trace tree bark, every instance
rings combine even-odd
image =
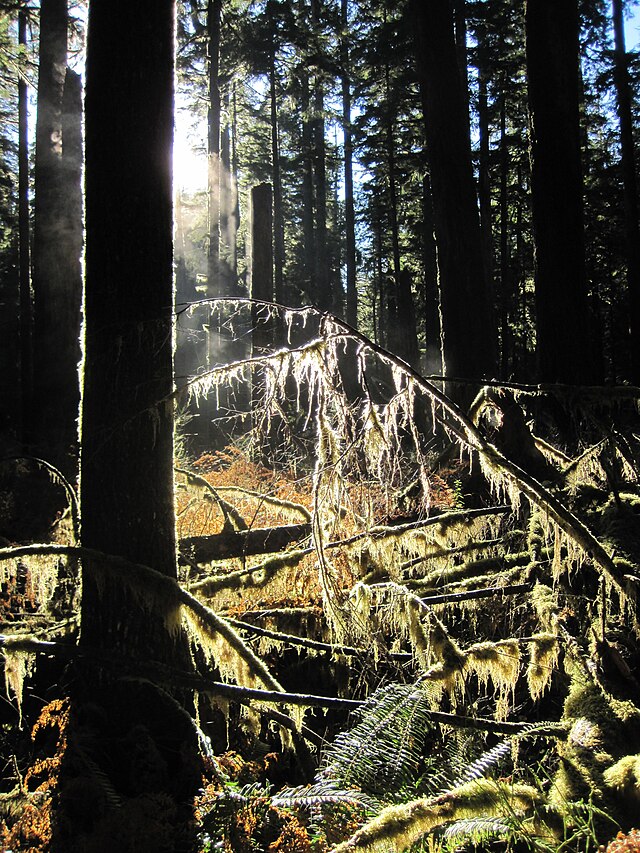
[[[442,364],[442,348],[439,307],[438,276],[435,238],[434,233],[433,205],[430,176],[427,171],[424,176],[422,182],[423,243],[423,261],[425,281],[424,286],[425,356],[425,366],[427,374],[440,372]]]
[[[82,468],[81,491],[83,545],[146,564],[171,577],[176,576],[173,470],[173,402],[166,402],[172,393],[173,218],[171,157],[173,140],[173,3],[169,0],[144,0],[132,6],[124,0],[94,0],[89,17],[86,98],[86,266],[84,387],[82,417]],[[82,640],[97,646],[125,646],[133,653],[168,658],[173,647],[162,614],[133,603],[130,591],[98,582],[90,571],[83,581]],[[130,614],[125,628],[122,622],[123,607]],[[155,48],[140,52],[140,41]],[[128,27],[120,26],[126,16]]]
[[[210,296],[224,295],[221,290],[219,263],[220,259],[220,138],[221,116],[221,99],[219,75],[219,64],[222,0],[209,0],[207,8],[207,19],[206,24],[208,43],[208,86],[209,90],[207,151],[208,165],[209,242],[208,247],[208,292]]]
[[[342,116],[342,123],[344,139],[345,229],[346,305],[346,320],[352,327],[357,328],[358,322],[358,308],[355,224],[355,214],[353,180],[353,146],[351,122],[351,89],[349,43],[348,36],[349,29],[348,0],[341,0],[341,15],[342,35],[340,45],[341,56]]]
[[[78,214],[79,183],[76,128],[63,127],[63,104],[67,59],[67,0],[43,0],[41,6],[39,67],[34,180],[33,290],[34,300],[33,350],[34,366],[33,397],[31,408],[31,422],[35,429],[37,449],[72,477],[76,472],[77,428],[80,395],[78,377],[81,290],[79,234],[82,220],[73,221]],[[67,78],[67,85],[77,85],[72,78]],[[65,157],[65,145],[69,143],[70,153]]]
[[[86,234],[85,345],[81,461],[82,546],[146,565],[173,581],[177,575],[173,472],[173,222],[172,175],[174,56],[174,0],[92,0],[89,11],[86,74]],[[78,667],[72,693],[74,713],[68,733],[71,756],[79,742],[93,774],[98,774],[137,820],[144,820],[141,798],[160,795],[167,801],[166,847],[177,850],[179,834],[188,839],[192,809],[188,805],[202,779],[194,728],[173,699],[149,680],[123,678],[88,656]],[[120,654],[133,661],[152,661],[189,670],[190,660],[179,626],[179,606],[169,587],[133,571],[127,579],[107,571],[109,561],[94,552],[83,558],[80,649]],[[109,828],[97,807],[80,815],[75,807],[56,825],[55,851],[107,850]],[[62,768],[60,808],[65,808],[64,786],[67,779],[79,790],[84,775],[75,763]],[[82,710],[91,716],[90,727],[83,723]]]
[[[283,207],[282,200],[282,187],[280,153],[277,90],[277,76],[275,48],[270,55],[269,81],[270,85],[271,135],[271,144],[273,195],[273,258],[275,301],[281,304],[287,304],[288,299],[285,295],[284,276],[285,252]]]
[[[29,177],[28,97],[28,87],[24,74],[20,73],[18,84],[18,164],[19,168],[18,181],[19,255],[19,300],[20,322],[20,375],[21,397],[21,439],[26,446],[30,443],[34,427],[30,423],[33,374],[32,333],[32,304],[31,287]],[[27,18],[25,10],[20,10],[18,17],[19,45],[27,47]]]
[[[500,195],[499,199],[500,219],[500,278],[499,301],[500,331],[501,348],[500,355],[500,375],[505,379],[509,377],[509,367],[511,356],[511,330],[509,324],[509,306],[512,294],[510,253],[509,244],[509,216],[508,195],[509,151],[506,128],[506,96],[503,90],[500,108]]]
[[[530,125],[531,191],[535,260],[535,279],[537,326],[538,381],[587,384],[593,380],[587,304],[580,145],[579,98],[580,81],[578,36],[579,24],[577,0],[558,3],[553,0],[528,0],[526,7],[526,46]]]
[[[414,0],[410,6],[415,24],[419,74],[432,190],[440,288],[444,370],[445,376],[478,379],[495,374],[495,336],[490,286],[484,274],[481,238],[464,95],[456,54],[452,0]],[[448,387],[463,403],[470,392]]]

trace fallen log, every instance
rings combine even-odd
[[[269,528],[257,528],[235,531],[224,531],[216,535],[187,537],[180,540],[179,549],[185,556],[184,562],[192,561],[199,564],[226,559],[279,552],[287,546],[310,536],[312,531],[310,523],[306,522],[301,524],[285,525]]]

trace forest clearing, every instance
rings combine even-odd
[[[2,330],[0,500],[0,638],[6,691],[0,716],[0,849],[5,853],[348,853],[524,851],[640,852],[640,418],[640,264],[636,176],[638,59],[624,47],[624,21],[635,4],[543,0],[297,1],[45,0],[0,0],[1,67],[0,324]],[[189,192],[174,184],[174,135],[181,109],[189,110],[207,163],[203,187]]]

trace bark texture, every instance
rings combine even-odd
[[[42,0],[40,20],[40,53],[36,131],[34,182],[35,186],[33,252],[34,333],[33,341],[34,377],[30,420],[37,449],[68,474],[74,474],[79,404],[78,364],[80,359],[80,328],[82,227],[80,185],[81,163],[81,143],[79,138],[81,99],[78,76],[71,73],[67,74],[67,0]]]
[[[94,0],[89,17],[86,106],[86,235],[85,354],[82,423],[82,542],[87,546],[146,564],[171,577],[176,574],[173,475],[173,402],[161,402],[172,394],[173,221],[171,160],[173,133],[173,3],[169,0],[143,0],[133,6],[125,1]],[[94,646],[125,645],[128,651],[162,656],[171,646],[161,615],[154,616],[127,590],[114,584],[101,588],[89,572],[83,585],[82,638]],[[123,612],[127,614],[127,628],[123,631]]]
[[[495,338],[490,286],[484,274],[482,245],[468,131],[468,117],[465,111],[465,93],[456,54],[452,0],[413,0],[410,8],[414,17],[418,63],[432,192],[440,294],[444,371],[448,377],[481,378],[495,373]]]
[[[544,382],[587,383],[595,379],[591,366],[584,241],[579,116],[580,75],[578,41],[579,21],[577,0],[530,0],[526,7],[526,45],[530,124],[531,184],[535,263],[538,380]]]

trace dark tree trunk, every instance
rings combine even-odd
[[[79,405],[78,375],[81,295],[79,231],[82,220],[72,221],[78,210],[79,186],[73,186],[72,181],[79,181],[77,119],[63,127],[63,110],[67,57],[67,0],[43,0],[41,7],[40,40],[40,57],[36,130],[33,265],[34,317],[33,338],[34,375],[31,420],[40,452],[73,476],[76,470],[77,424]],[[77,82],[68,76],[67,85],[77,89]],[[71,152],[65,157],[65,144]]]
[[[314,283],[316,260],[316,252],[314,222],[314,202],[313,193],[314,179],[313,156],[313,130],[312,123],[309,117],[310,107],[310,97],[309,86],[306,67],[300,70],[301,76],[301,101],[300,106],[302,117],[302,212],[304,283],[307,293],[307,298],[313,300],[315,292]]]
[[[235,228],[233,223],[234,209],[231,162],[231,129],[229,117],[230,107],[230,96],[228,90],[225,95],[226,119],[221,129],[220,152],[220,252],[221,256],[220,263],[221,286],[223,295],[231,296],[236,294],[236,281],[231,262],[231,245],[235,235]]]
[[[446,376],[478,379],[495,374],[495,337],[490,287],[484,276],[482,246],[463,89],[457,61],[451,0],[413,0],[412,7],[417,33],[418,62],[432,190],[440,290],[444,369]],[[458,392],[460,399],[469,396],[468,392]]]
[[[631,354],[631,371],[629,377],[634,384],[640,384],[640,239],[638,194],[634,144],[631,96],[629,81],[628,60],[625,44],[622,0],[612,0],[612,12],[615,41],[614,66],[618,116],[620,129],[621,161],[624,189],[625,227],[627,262],[627,283],[630,312]]]
[[[487,83],[487,76],[483,51],[479,49],[478,72],[478,108],[479,154],[478,193],[484,269],[487,282],[493,282],[493,249],[492,226],[490,161],[489,132],[489,117]]]
[[[273,255],[273,198],[271,184],[264,183],[252,188],[251,193],[251,251],[249,271],[250,275],[250,295],[252,299],[272,303],[274,294]],[[251,338],[252,356],[257,357],[271,348],[274,340],[273,325],[264,308],[254,304],[252,308],[252,334]],[[251,387],[251,403],[252,419],[255,426],[260,424],[264,408],[264,375],[262,370],[256,368],[252,374]]]
[[[313,182],[315,205],[314,242],[315,260],[314,278],[312,292],[320,310],[334,310],[334,296],[331,291],[328,260],[327,229],[326,170],[325,139],[324,101],[323,82],[317,73],[314,89],[313,154]]]
[[[266,182],[251,189],[251,248],[250,271],[250,294],[252,299],[268,302],[273,301],[274,295],[272,226],[272,186]]]
[[[173,476],[173,401],[172,397],[173,253],[172,171],[174,56],[174,3],[170,0],[92,0],[89,13],[86,76],[86,235],[85,344],[81,475],[82,545],[149,566],[172,580],[177,576]],[[91,648],[114,652],[141,665],[150,660],[188,670],[189,659],[178,632],[179,607],[160,586],[142,588],[134,570],[127,579],[109,573],[98,558],[83,561],[80,641],[88,660],[74,683],[74,703],[87,702],[92,724],[83,726],[82,713],[69,731],[70,742],[80,741],[88,763],[138,820],[144,820],[140,797],[161,795],[167,804],[164,842],[169,850],[178,849],[178,833],[185,835],[189,805],[201,778],[193,729],[164,693],[147,680],[123,679],[91,662]],[[58,828],[59,838],[55,851],[109,850],[99,808],[79,815],[77,807]],[[71,784],[80,787],[77,766],[70,766]]]
[[[173,470],[172,335],[173,276],[173,222],[171,157],[173,138],[173,3],[169,0],[144,0],[132,6],[124,0],[94,0],[89,17],[86,106],[86,236],[85,353],[82,423],[82,544],[147,565],[170,577],[176,576]],[[125,645],[128,651],[167,659],[173,646],[161,615],[132,604],[130,592],[120,583],[97,586],[89,572],[83,586],[82,633],[84,643],[102,646]],[[124,635],[120,608],[113,603],[125,602],[129,617]],[[140,52],[141,40],[155,50]],[[122,29],[121,20],[125,13],[130,26]]]
[[[285,296],[284,277],[285,252],[283,207],[282,202],[282,189],[279,134],[277,90],[277,75],[275,51],[273,51],[270,58],[269,78],[270,84],[271,137],[272,176],[273,184],[273,255],[275,299],[279,304],[286,304],[289,299]]]
[[[346,321],[356,329],[358,324],[358,306],[355,225],[354,191],[353,184],[353,147],[351,121],[351,93],[350,62],[348,33],[349,29],[348,0],[341,0],[341,13],[342,35],[341,39],[342,91],[342,123],[344,138],[345,229],[346,305]]]
[[[229,233],[230,245],[230,264],[234,281],[237,286],[238,278],[238,232],[240,221],[240,216],[238,186],[238,169],[237,120],[236,87],[235,78],[232,84],[231,106],[232,110],[231,125],[231,204],[232,208]]]
[[[210,296],[222,296],[219,265],[220,265],[220,138],[221,116],[221,99],[219,75],[219,64],[222,0],[209,0],[207,8],[208,70],[209,101],[208,108],[208,140],[207,144],[208,164],[209,243],[208,248],[208,292]]]
[[[580,150],[579,101],[580,78],[578,44],[579,22],[577,0],[528,0],[526,7],[526,43],[530,122],[531,192],[536,269],[535,274],[536,298],[538,380],[545,382],[587,383],[594,380],[591,362],[586,283]]]
[[[21,441],[26,445],[30,444],[33,434],[33,427],[30,423],[30,403],[32,396],[33,368],[32,355],[32,312],[30,250],[29,166],[28,111],[28,88],[25,76],[21,74],[18,81],[18,120],[19,124],[18,147],[19,174],[18,178],[19,214],[19,301],[20,323],[20,374],[21,396]],[[27,17],[25,11],[21,10],[18,17],[19,43],[22,47],[27,45]]]
[[[392,121],[390,117],[387,117],[386,126],[386,138],[387,148],[386,152],[388,175],[390,233],[392,253],[393,273],[393,286],[389,288],[387,302],[388,310],[387,319],[388,323],[387,330],[389,348],[398,354],[402,344],[403,333],[400,328],[398,313],[398,293],[400,284],[401,266],[398,225],[396,169],[394,148],[395,144]]]
[[[423,240],[423,261],[425,281],[424,288],[424,304],[425,344],[426,357],[425,366],[427,374],[440,372],[442,365],[442,349],[439,307],[438,278],[433,212],[430,176],[427,172],[422,179],[422,206],[424,227]]]
[[[500,213],[500,288],[499,295],[501,351],[500,356],[500,375],[505,379],[509,377],[509,365],[511,353],[511,331],[509,325],[509,306],[511,298],[511,270],[509,240],[509,217],[508,192],[509,154],[506,127],[506,97],[503,90],[500,113],[500,197],[499,201]]]
[[[470,136],[470,114],[469,93],[468,70],[467,32],[466,5],[466,0],[453,0],[454,12],[454,24],[456,51],[461,84],[461,89],[464,105],[464,116],[466,124],[466,132]]]

